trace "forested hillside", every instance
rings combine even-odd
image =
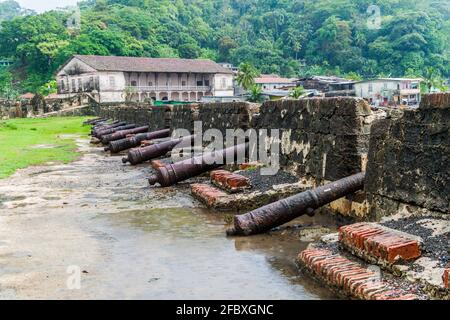
[[[15,63],[13,74],[16,80],[20,79],[20,91],[34,91],[51,79],[57,67],[73,54],[119,55],[134,56],[200,58],[231,62],[237,65],[246,61],[257,67],[260,72],[294,76],[310,74],[333,74],[370,77],[382,74],[387,76],[422,75],[427,67],[432,67],[447,78],[450,73],[450,10],[449,0],[211,0],[92,0],[81,2],[81,30],[67,28],[67,20],[73,16],[65,11],[55,11],[3,21],[0,31],[0,57],[14,58]],[[375,17],[367,8],[375,2],[381,9],[381,28],[368,28],[368,19]]]
[[[32,14],[35,13],[31,10],[21,8],[19,4],[16,1],[12,0],[6,0],[2,2],[0,2],[0,22],[13,19],[14,18],[19,16],[23,16]]]

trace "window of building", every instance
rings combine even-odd
[[[75,79],[73,79],[71,80],[72,88],[72,92],[75,92],[76,90],[76,83]]]
[[[153,83],[151,80],[149,83],[148,81],[148,86],[151,87],[153,87]]]
[[[133,87],[137,87],[137,81],[131,81],[131,86]]]
[[[197,86],[203,86],[203,81],[201,80],[199,81],[197,81]]]
[[[64,90],[65,88],[65,83],[63,79],[61,82],[61,89]]]
[[[373,92],[373,84],[371,83],[369,83],[368,91],[371,92]]]
[[[181,84],[182,82],[182,86],[186,86],[186,81],[182,81]]]
[[[411,89],[418,89],[418,83],[411,83]]]
[[[386,83],[383,84],[385,90],[386,89],[388,88],[388,84]]]
[[[209,87],[210,85],[210,81],[209,80],[205,80],[204,85]]]
[[[114,76],[110,76],[109,79],[110,88],[111,87],[115,87],[115,78]]]
[[[226,88],[226,78],[222,78],[221,84],[222,86],[222,88]]]
[[[83,86],[82,79],[80,78],[78,78],[78,90],[81,91],[83,90]]]

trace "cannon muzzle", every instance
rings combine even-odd
[[[150,132],[137,134],[135,136],[109,142],[108,149],[112,153],[118,153],[122,151],[136,147],[140,145],[142,141],[147,140],[152,140],[157,139],[166,138],[170,136],[170,129],[166,129],[160,130],[154,132]],[[106,152],[106,147],[105,150]]]
[[[204,155],[195,157],[172,164],[165,165],[156,169],[156,174],[152,175],[148,180],[151,186],[158,183],[163,187],[167,187],[209,171],[220,167],[226,164],[226,160],[231,158],[235,159],[237,154],[242,154],[245,156],[250,144],[246,143],[218,151],[205,153]]]
[[[192,142],[194,138],[194,135],[185,137],[171,140],[146,147],[140,148],[136,148],[129,151],[127,157],[122,160],[124,164],[125,163],[130,162],[133,166],[165,155],[169,152],[173,150],[176,146],[183,143]]]
[[[272,203],[243,215],[234,217],[234,228],[227,230],[227,235],[239,235],[246,236],[256,234],[263,233],[275,228],[306,214],[313,216],[315,210],[325,205],[364,188],[365,173],[363,172],[354,175],[311,190],[309,190],[282,200]]]

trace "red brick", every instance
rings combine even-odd
[[[250,187],[250,181],[247,177],[224,170],[217,170],[210,173],[212,183],[219,187],[229,191],[240,191]]]
[[[220,190],[209,185],[203,184],[192,184],[191,187],[191,191],[194,196],[198,198],[202,201],[206,203],[208,206],[213,207],[220,201],[223,199],[228,197],[228,195],[224,192]]]
[[[372,223],[359,223],[351,225],[345,226],[339,229],[339,241],[346,248],[357,251],[364,258],[370,257],[382,260],[392,264],[400,260],[408,261],[416,259],[421,256],[420,244],[418,240],[414,237],[399,233],[394,230]]]
[[[443,277],[444,286],[446,289],[450,289],[449,284],[450,268],[446,268],[444,272]]]
[[[330,251],[326,250],[312,248],[299,253],[298,262],[318,278],[339,289],[352,297],[369,300],[414,300],[419,298],[416,295],[394,289],[380,279],[376,273],[362,266],[358,263],[336,254],[332,254]]]

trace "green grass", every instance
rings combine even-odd
[[[53,117],[55,118],[37,119],[17,119],[0,121],[0,179],[7,177],[12,174],[18,169],[25,168],[32,165],[43,164],[49,162],[55,162],[68,163],[75,160],[79,155],[76,151],[77,147],[75,141],[76,137],[65,137],[62,135],[82,135],[87,136],[90,130],[90,126],[83,126],[82,122],[89,118],[85,117]]]

